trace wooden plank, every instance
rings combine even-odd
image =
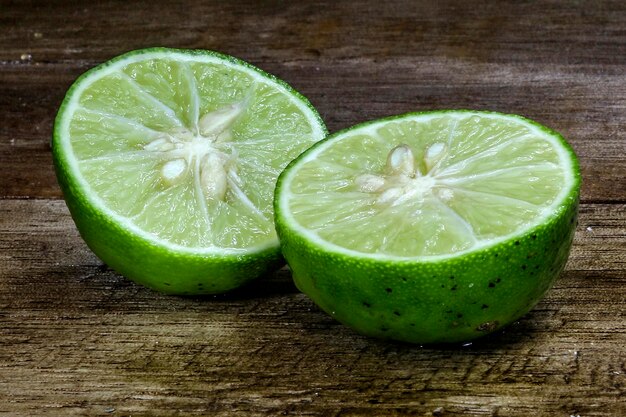
[[[285,269],[232,294],[200,298],[167,297],[131,283],[101,264],[80,240],[63,202],[42,200],[2,200],[0,208],[0,414],[125,415],[295,415],[348,416],[352,415],[619,416],[626,412],[624,397],[626,386],[626,324],[623,307],[626,296],[626,204],[583,204],[574,246],[566,271],[545,299],[530,314],[502,332],[467,345],[424,347],[390,343],[362,337],[330,319],[294,288]]]
[[[586,202],[626,202],[626,132],[622,129],[625,119],[623,110],[626,106],[626,87],[623,74],[594,74],[590,68],[563,65],[473,64],[455,60],[440,59],[418,64],[416,60],[406,59],[393,62],[394,71],[391,77],[388,63],[345,61],[327,68],[313,62],[283,63],[275,68],[275,73],[291,82],[317,106],[332,132],[366,120],[407,112],[443,108],[463,108],[486,109],[525,115],[559,131],[567,138],[580,156],[584,182],[582,200]],[[0,75],[6,82],[0,84],[0,158],[0,197],[60,198],[60,193],[53,172],[49,145],[53,119],[67,87],[83,68],[67,68],[56,63],[17,69],[0,68]],[[26,124],[24,118],[35,121]],[[40,106],[29,106],[38,101]]]
[[[149,7],[127,2],[105,1],[83,6],[69,6],[63,2],[3,2],[0,18],[0,178],[0,197],[60,198],[50,162],[49,143],[54,115],[68,86],[81,72],[116,55],[132,49],[155,45],[215,49],[241,57],[283,78],[311,99],[333,131],[370,119],[411,111],[442,108],[478,108],[523,114],[562,132],[580,155],[585,182],[582,198],[587,202],[624,202],[626,198],[626,139],[624,131],[626,40],[622,22],[626,21],[626,5],[622,2],[598,1],[590,4],[551,2],[535,3],[501,2],[400,2],[375,3],[376,13],[362,13],[374,7],[368,2],[192,2],[184,4],[156,1]]]
[[[137,5],[131,2],[109,1],[79,5],[56,1],[38,2],[3,2],[0,23],[3,33],[0,50],[0,61],[19,61],[22,54],[31,54],[34,59],[51,62],[85,59],[100,61],[124,50],[154,45],[155,41],[168,46],[190,46],[222,50],[226,52],[247,51],[246,57],[258,62],[262,59],[283,61],[313,59],[377,58],[387,60],[403,57],[454,57],[477,62],[501,62],[588,63],[597,67],[622,66],[626,63],[623,24],[626,19],[626,6],[621,1],[595,1],[591,3],[547,1],[539,2],[461,2],[450,0],[430,2],[393,1],[387,2],[353,1],[279,2],[275,1],[205,2],[179,3],[155,0],[148,5]]]

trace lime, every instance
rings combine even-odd
[[[296,285],[331,316],[366,335],[419,343],[466,341],[490,333],[521,317],[539,301],[565,265],[575,229],[581,179],[575,153],[558,133],[519,116],[474,111],[454,110],[408,114],[362,124],[335,134],[317,144],[293,161],[279,177],[275,198],[276,225],[284,255],[293,272]]]
[[[83,238],[96,255],[113,268],[132,280],[163,292],[182,294],[217,293],[232,289],[280,265],[281,255],[273,221],[273,195],[276,179],[286,164],[327,133],[323,123],[309,102],[285,83],[245,62],[215,52],[154,48],[127,53],[86,72],[69,89],[56,118],[52,146],[57,176],[72,216]]]

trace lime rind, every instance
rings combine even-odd
[[[64,177],[65,186],[77,199],[85,201],[84,206],[96,207],[102,217],[115,228],[119,228],[121,233],[137,235],[153,246],[181,253],[237,258],[243,255],[277,252],[279,245],[277,239],[268,239],[264,244],[243,248],[208,245],[206,241],[202,247],[189,247],[183,244],[173,243],[167,238],[163,238],[147,231],[135,224],[126,217],[108,208],[106,202],[93,192],[90,185],[81,173],[80,164],[72,152],[66,151],[69,146],[69,133],[71,117],[74,113],[82,111],[79,101],[84,91],[93,81],[104,77],[132,64],[150,59],[163,58],[190,63],[206,63],[231,66],[239,71],[243,71],[254,80],[270,85],[289,98],[292,104],[310,120],[312,138],[321,139],[327,131],[319,115],[307,99],[281,80],[239,59],[211,51],[187,51],[165,48],[152,48],[145,50],[132,51],[94,68],[81,75],[70,88],[59,110],[54,126],[52,146],[58,175]],[[166,114],[169,107],[164,105],[162,109]],[[112,115],[113,118],[124,118],[118,115]]]
[[[517,115],[510,115],[494,112],[463,110],[438,111],[410,113],[363,123],[338,132],[317,143],[289,164],[278,179],[274,203],[277,216],[276,222],[286,224],[298,234],[304,237],[308,243],[322,251],[344,255],[348,257],[386,261],[390,260],[403,262],[436,262],[449,258],[453,258],[487,249],[496,245],[509,242],[521,236],[530,234],[542,224],[560,216],[573,199],[577,201],[581,178],[578,162],[571,147],[560,134],[533,121]],[[558,161],[564,174],[564,180],[558,193],[550,205],[543,208],[538,216],[521,228],[505,235],[485,239],[472,245],[445,254],[398,256],[393,254],[362,251],[350,249],[325,239],[317,233],[302,225],[292,214],[289,188],[299,168],[308,162],[313,161],[324,151],[344,139],[356,135],[367,137],[377,137],[376,130],[394,121],[405,121],[409,119],[427,121],[447,115],[462,117],[479,116],[515,122],[521,124],[534,135],[550,142],[558,157]],[[344,192],[339,184],[338,194]],[[306,183],[297,185],[306,188]],[[360,209],[355,205],[355,212]]]
[[[500,329],[525,315],[538,303],[564,268],[573,239],[578,206],[575,200],[556,215],[526,234],[501,244],[490,250],[473,251],[435,262],[431,260],[385,260],[361,257],[351,257],[319,247],[282,224],[279,215],[277,226],[283,244],[282,251],[291,268],[296,286],[333,318],[365,335],[414,343],[444,343],[469,341]]]

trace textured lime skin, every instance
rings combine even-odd
[[[275,199],[276,227],[281,242],[283,254],[292,271],[295,284],[321,308],[340,322],[368,336],[422,344],[468,341],[496,331],[518,319],[531,310],[550,288],[566,264],[576,227],[581,178],[578,164],[572,149],[557,133],[537,125],[560,138],[571,155],[574,165],[575,184],[566,198],[547,221],[520,235],[488,247],[444,260],[412,260],[392,261],[345,255],[334,252],[303,237],[293,229],[285,219],[280,201],[285,174],[303,158],[309,150],[292,162],[278,180]],[[344,132],[339,132],[314,145],[312,149]]]
[[[311,109],[322,129],[327,131],[319,115],[307,99],[281,80],[239,59],[212,51],[159,48],[150,48],[126,53],[87,71],[77,79],[67,92],[56,117],[52,140],[52,151],[56,175],[72,217],[81,236],[93,252],[108,265],[124,276],[142,285],[168,294],[189,295],[222,293],[239,287],[252,280],[280,267],[284,262],[280,252],[278,241],[266,248],[255,252],[243,250],[239,253],[204,254],[177,250],[142,237],[121,226],[118,221],[110,216],[93,203],[77,180],[69,173],[67,157],[60,143],[60,124],[69,101],[74,92],[87,76],[113,63],[138,54],[168,51],[193,55],[210,55],[248,68],[281,85]]]
[[[277,245],[259,253],[228,256],[224,255],[214,256],[177,252],[149,241],[124,229],[85,199],[82,191],[71,178],[66,175],[64,170],[57,168],[57,177],[72,217],[81,236],[93,252],[110,267],[126,277],[140,284],[164,293],[184,295],[221,293],[239,287],[247,282],[281,266],[283,262]]]

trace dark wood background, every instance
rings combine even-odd
[[[161,1],[33,2],[0,0],[0,416],[50,415],[156,415],[461,416],[626,416],[626,5],[621,1],[339,1],[291,2]],[[424,347],[390,343],[361,337],[327,317],[293,286],[286,269],[231,294],[204,298],[183,298],[161,295],[133,284],[106,267],[86,247],[75,230],[54,177],[49,143],[53,118],[68,86],[84,70],[126,51],[150,46],[214,49],[240,57],[288,81],[311,100],[333,131],[369,119],[410,111],[446,108],[486,109],[522,114],[562,132],[580,156],[584,179],[580,219],[569,264],[553,290],[531,313],[504,331],[471,344]]]

